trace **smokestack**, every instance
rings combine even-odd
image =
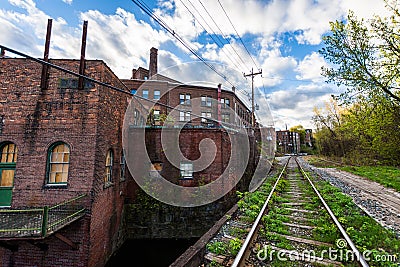
[[[218,124],[220,127],[222,118],[221,113],[221,86],[223,85],[219,84],[218,83],[217,100],[218,102],[217,103],[218,107],[217,105],[218,123]]]
[[[153,76],[157,74],[157,61],[158,49],[157,49],[153,47],[150,50],[150,54],[149,71],[149,79],[153,79]],[[155,80],[155,77],[154,78]]]

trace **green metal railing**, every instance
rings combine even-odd
[[[46,206],[39,208],[13,210],[9,209],[0,210],[0,238],[37,237],[44,237],[60,229],[71,222],[76,220],[84,216],[86,210],[85,205],[88,195],[85,193],[74,198],[50,207]]]

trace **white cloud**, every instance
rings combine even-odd
[[[102,59],[112,68],[114,72],[122,78],[129,78],[133,67],[137,68],[139,66],[148,67],[147,61],[149,56],[149,51],[151,47],[159,47],[161,43],[169,40],[164,32],[152,29],[150,25],[142,21],[138,22],[133,14],[118,7],[115,14],[110,15],[106,15],[96,10],[90,10],[81,14],[81,20],[88,20],[88,32],[87,53],[88,57]]]
[[[106,15],[96,10],[90,10],[79,15],[81,20],[88,20],[88,32],[86,54],[86,59],[102,59],[107,63],[116,74],[122,78],[127,78],[131,77],[131,69],[140,66],[147,67],[147,62],[150,48],[158,46],[169,39],[164,32],[155,30],[148,24],[142,21],[137,21],[134,15],[122,9],[118,8],[114,14]],[[1,30],[3,44],[31,55],[41,57],[43,54],[45,34],[46,36],[47,20],[52,17],[38,9],[32,0],[10,0],[11,4],[23,9],[21,12],[0,10],[0,20],[3,26]],[[50,58],[79,58],[80,53],[82,29],[69,26],[64,18],[53,18],[51,39]]]
[[[25,13],[13,11],[0,10],[0,20],[4,26],[1,30],[2,40],[4,44],[33,56],[42,56],[47,26],[47,22],[50,17],[42,11],[37,8],[35,3],[31,0],[10,0],[11,5],[24,9]],[[56,49],[51,56],[63,56],[68,55],[70,46],[65,44],[65,40],[69,40],[74,44],[75,37],[71,35],[72,29],[67,27],[65,20],[62,18],[57,18],[53,20],[52,27],[52,32],[62,32],[63,37],[60,43],[52,42],[52,44]]]
[[[321,81],[323,78],[321,74],[321,68],[322,66],[327,67],[328,65],[325,60],[321,55],[316,52],[312,52],[311,54],[305,56],[303,60],[299,63],[295,71],[299,73],[300,74],[295,76],[299,80],[306,80]]]
[[[269,102],[278,128],[286,123],[290,126],[302,123],[306,128],[312,115],[312,106],[323,104],[323,100],[338,90],[321,82],[320,67],[327,64],[318,53],[312,52],[301,59],[291,56],[289,51],[283,46],[283,34],[303,45],[320,44],[322,35],[329,30],[329,22],[346,17],[349,8],[359,17],[370,17],[374,14],[388,14],[382,0],[272,0],[268,1],[250,0],[228,0],[220,1],[234,24],[234,29],[221,8],[218,1],[183,1],[195,16],[189,13],[181,1],[169,0],[160,2],[156,14],[207,60],[214,63],[213,65],[241,90],[249,91],[251,81],[243,79],[242,71],[248,72],[253,65],[245,49],[237,38],[235,28],[242,38],[252,36],[253,42],[247,42],[257,63],[262,69],[264,79],[255,79],[256,87],[266,86],[270,88],[280,86],[285,89],[277,90],[269,95]],[[149,48],[164,46],[169,48],[173,42],[181,50],[175,54],[170,51],[159,50],[159,69],[177,80],[189,82],[202,82],[214,86],[221,82],[226,89],[232,87],[229,83],[202,63],[194,56],[195,63],[184,62],[177,55],[183,51],[187,52],[186,48],[169,34],[162,30],[154,29],[155,22],[138,21],[134,14],[120,8],[113,12],[105,14],[97,10],[90,10],[79,14],[80,21],[88,20],[87,58],[104,60],[120,78],[130,78],[132,68],[148,67]],[[47,19],[52,16],[37,8],[34,0],[8,0],[10,4],[20,8],[15,11],[0,9],[0,16],[2,44],[37,57],[43,56],[43,50]],[[53,18],[50,57],[57,58],[79,58],[81,37],[81,26],[68,25],[66,18]],[[294,77],[303,82],[295,87],[284,88],[287,77]],[[215,44],[204,31],[204,26],[211,35],[215,33],[222,39],[223,44]],[[74,0],[62,0],[67,4],[72,4]],[[265,99],[258,99],[261,104]]]
[[[300,124],[307,128],[314,128],[311,121],[314,107],[319,107],[323,106],[326,100],[330,98],[332,94],[338,93],[337,89],[334,86],[322,83],[306,83],[293,88],[277,90],[269,94],[269,103],[275,122],[275,126],[280,129],[284,129],[286,123],[290,129],[290,127]]]
[[[370,19],[371,18],[375,15],[379,14],[380,15],[385,16],[389,15],[388,9],[385,7],[385,3],[381,0],[367,0],[369,1],[361,0],[353,0],[349,1],[343,0],[339,2],[340,7],[343,11],[347,13],[351,9],[355,14],[357,16],[360,18]]]
[[[262,76],[266,78],[268,82],[267,81],[267,86],[274,86],[282,83],[285,76],[297,66],[297,62],[294,57],[288,56],[283,56],[278,48],[274,48],[270,50],[262,49],[261,53],[263,60],[261,67],[262,67]],[[261,86],[261,84],[259,83],[256,85]]]

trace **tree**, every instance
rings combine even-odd
[[[322,67],[322,74],[328,78],[327,82],[335,82],[338,86],[342,85],[346,86],[346,92],[340,95],[341,100],[348,103],[353,101],[355,95],[361,94],[371,97],[378,95],[383,95],[400,105],[400,96],[399,92],[400,86],[400,36],[399,32],[400,16],[397,0],[385,0],[386,6],[391,12],[391,17],[387,18],[382,18],[378,16],[367,22],[364,19],[358,20],[353,12],[349,12],[346,22],[342,21],[330,22],[331,33],[323,37],[324,47],[319,51],[327,61],[333,64],[333,67]]]
[[[305,143],[305,130],[303,126],[301,125],[296,125],[298,126],[294,126],[290,128],[290,132],[295,132],[299,133],[300,137],[300,143],[303,144]]]
[[[317,132],[315,137],[317,140],[317,144],[322,153],[326,155],[345,156],[346,152],[344,143],[345,141],[344,134],[341,127],[342,121],[342,116],[345,111],[338,104],[335,98],[331,98],[330,101],[325,103],[325,110],[314,108],[314,115],[312,119],[317,128]]]
[[[360,97],[357,102],[350,106],[347,111],[343,116],[342,130],[354,139],[352,146],[346,145],[346,149],[350,152],[347,155],[360,162],[367,161],[377,163],[397,165],[400,161],[400,148],[399,144],[400,136],[400,106],[393,105],[387,98],[375,99],[367,99]]]
[[[345,107],[338,106],[337,102],[332,98],[326,105],[324,109],[314,109],[313,121],[317,128],[314,136],[317,142],[317,146],[320,154],[340,157],[345,156],[347,161],[358,164],[385,164],[398,165],[400,161],[400,106],[395,104],[384,96],[371,98],[359,96],[356,102]]]

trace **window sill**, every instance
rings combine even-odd
[[[45,183],[44,188],[61,189],[64,189],[68,187],[68,184],[66,183],[58,183],[56,184],[46,184]]]

